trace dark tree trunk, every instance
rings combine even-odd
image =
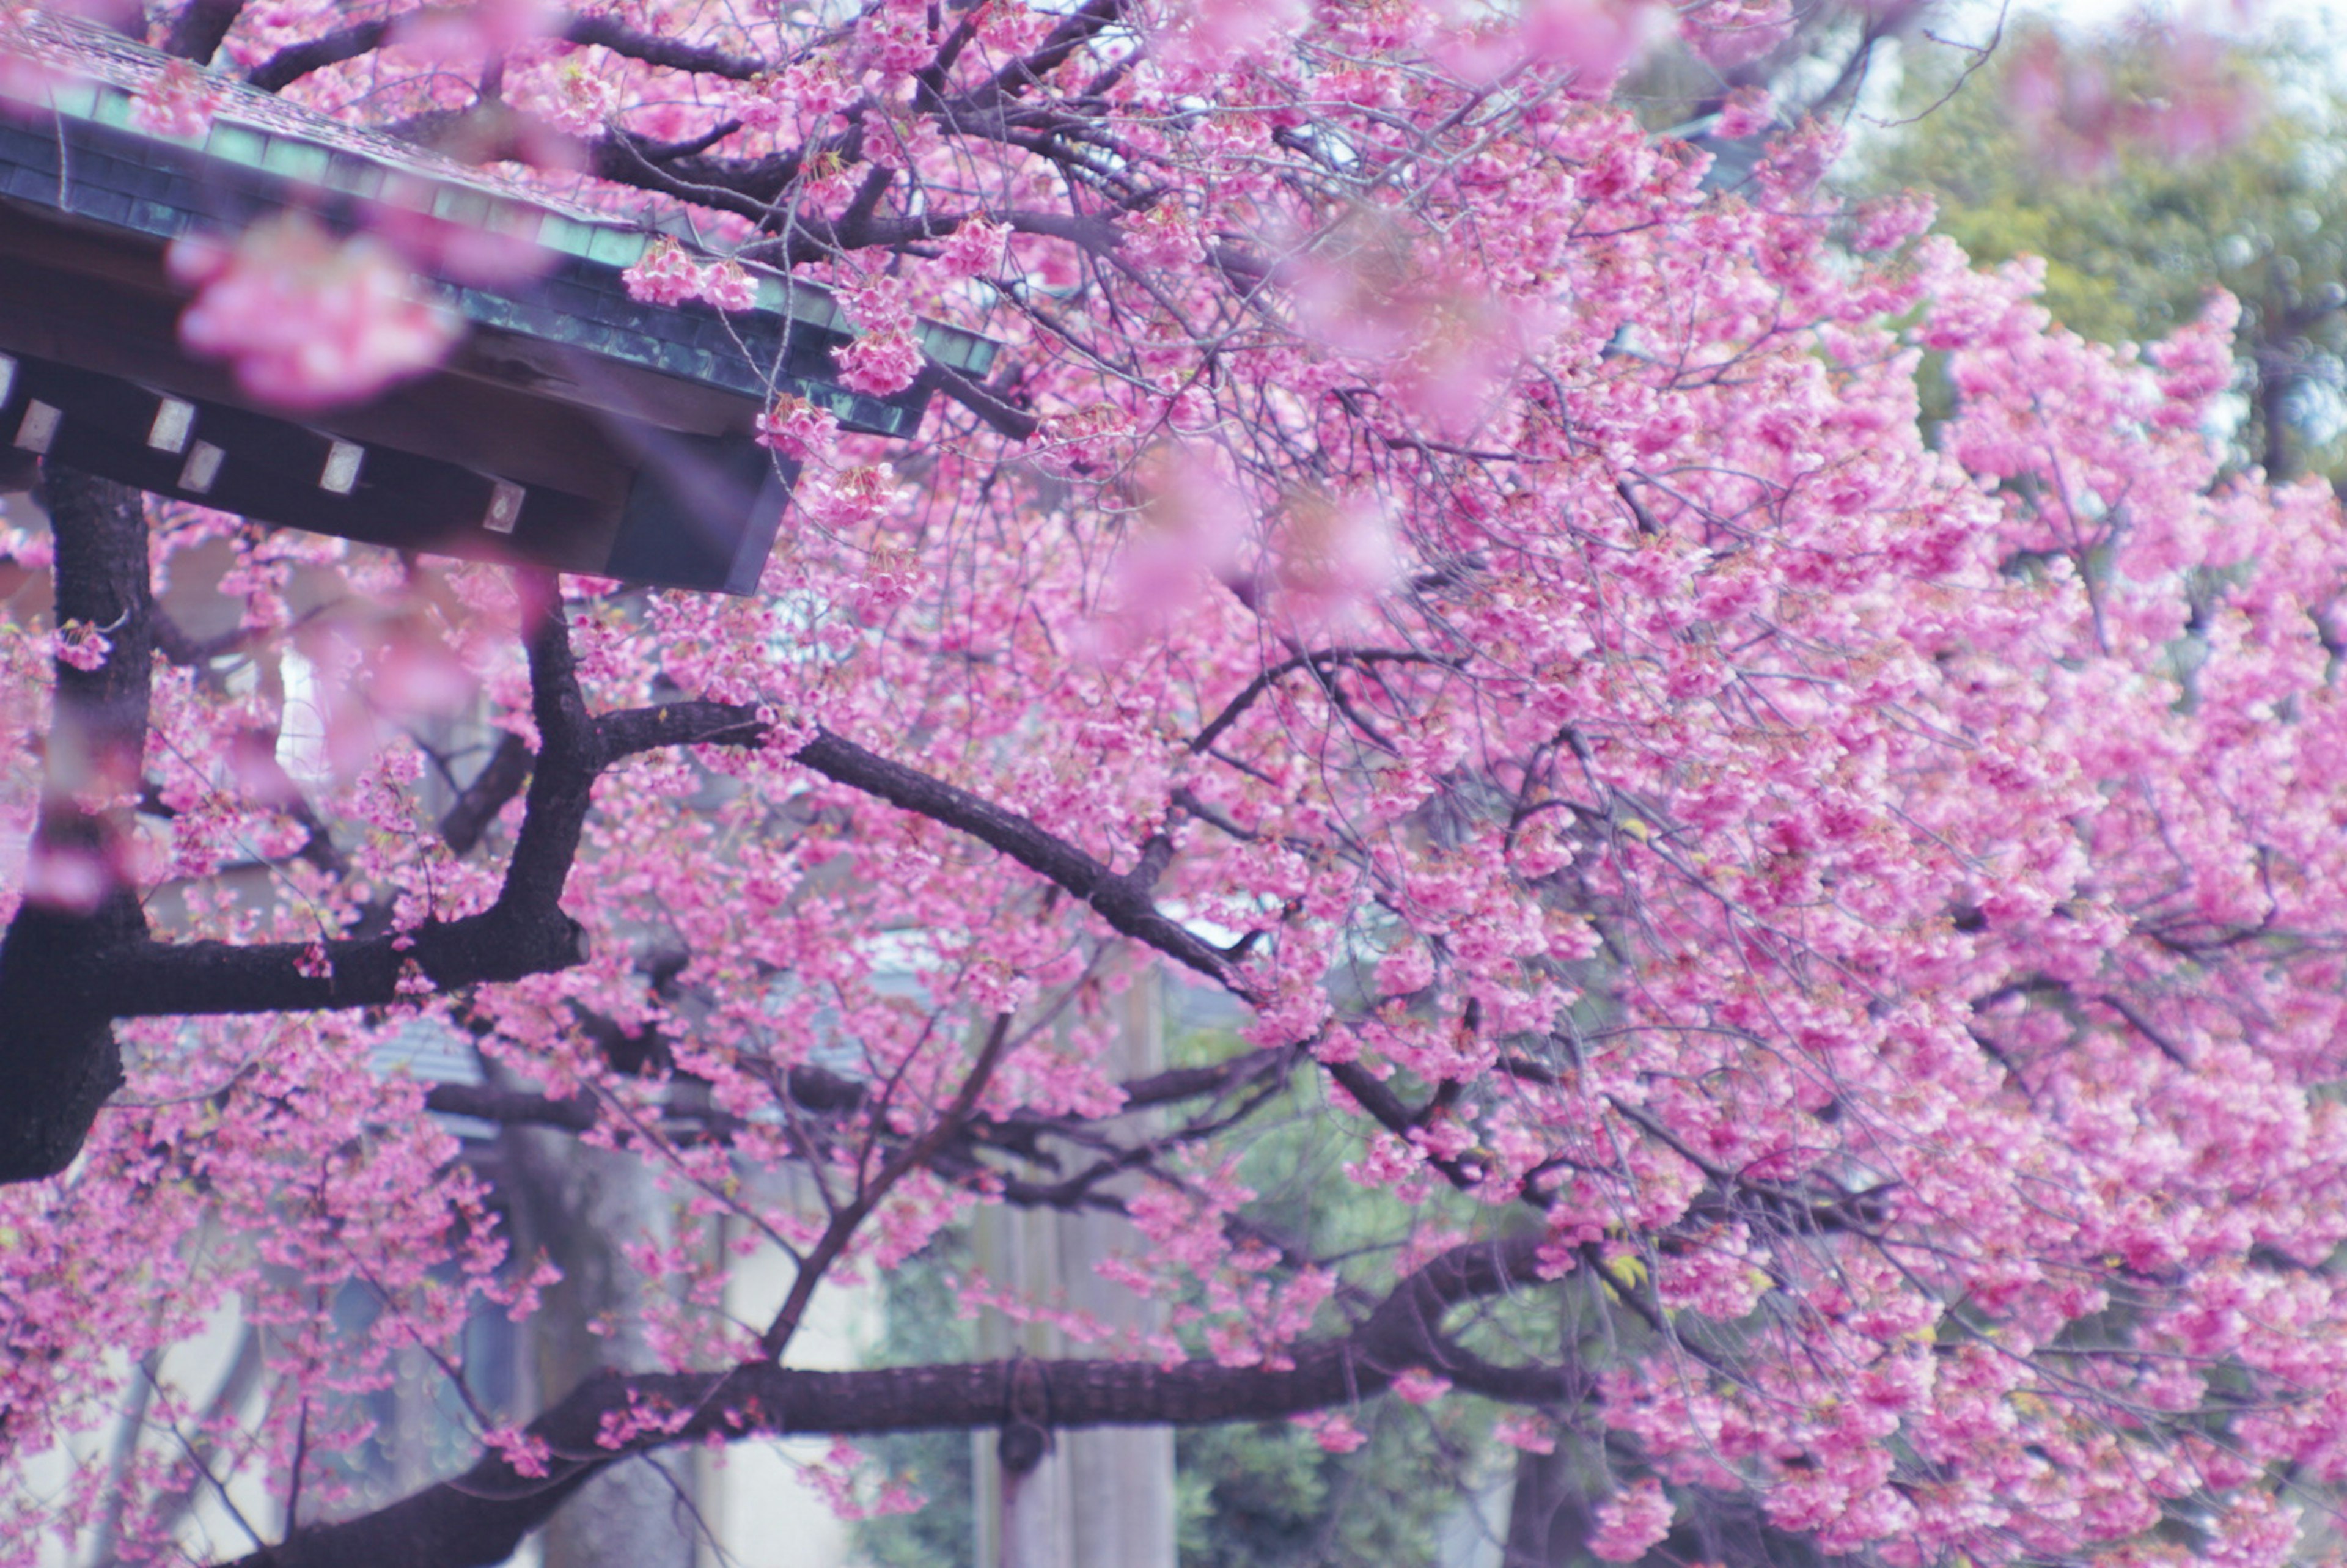
[[[0,1124],[0,1182],[32,1180],[62,1171],[77,1153],[99,1108],[122,1081],[110,1011],[88,1006],[57,980],[72,958],[145,939],[147,924],[126,872],[131,828],[128,810],[110,802],[135,794],[140,774],[149,714],[152,645],[147,532],[139,493],[112,483],[51,467],[46,474],[46,497],[55,536],[56,615],[58,627],[95,628],[112,643],[104,660],[87,671],[59,658],[40,810],[30,850],[26,897],[0,942],[0,1081],[11,1103]]]

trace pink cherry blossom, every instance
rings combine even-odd
[[[1630,1562],[1637,1560],[1665,1537],[1671,1523],[1674,1510],[1659,1481],[1649,1477],[1616,1492],[1596,1509],[1597,1528],[1589,1540],[1592,1554],[1607,1561]]]
[[[675,241],[664,236],[650,244],[639,261],[623,272],[623,281],[630,297],[648,304],[671,305],[697,296],[702,285],[702,269]]]
[[[580,1457],[898,1422],[1021,1428],[1079,1387],[1089,1419],[1297,1419],[1332,1474],[1381,1421],[1440,1427],[1471,1468],[1569,1448],[1605,1559],[1724,1553],[1757,1522],[1794,1551],[1877,1568],[2281,1564],[2319,1549],[2292,1511],[2347,1485],[2347,710],[2337,678],[2347,527],[2327,486],[2270,484],[2219,440],[2239,307],[2220,295],[2163,342],[2116,351],[2063,330],[2039,299],[2046,262],[1974,268],[1915,199],[1843,203],[1838,130],[1745,90],[1696,143],[1610,92],[1655,53],[1701,82],[1752,69],[1799,9],[1771,4],[945,6],[634,8],[466,13],[439,43],[302,0],[239,11],[220,58],[354,129],[497,131],[463,150],[551,156],[557,123],[589,138],[595,162],[436,175],[518,183],[661,235],[627,273],[638,313],[754,310],[753,255],[801,286],[802,340],[666,412],[800,467],[755,594],[700,594],[392,553],[151,498],[141,519],[60,472],[0,522],[0,1054],[36,1044],[123,1084],[64,1153],[0,1188],[0,1560],[234,1557],[190,1449],[287,1563],[399,1558],[413,1518],[493,1522],[465,1553],[504,1553]],[[280,405],[365,396],[446,346],[430,288],[526,270],[401,186],[343,208],[357,238],[291,216],[177,248],[189,343]],[[1088,1358],[809,1372],[802,1326],[760,1281],[794,1253],[818,1313],[1013,1209],[1040,1227],[1071,1207],[1121,1238],[1079,1286],[965,1274],[957,1300]],[[2221,61],[2176,32],[2161,102],[2030,53],[2014,110],[2060,159],[2188,152],[2239,126]],[[638,1218],[598,1231],[528,1207],[515,1163],[436,1118],[457,1101],[647,1188]],[[504,1412],[466,1380],[482,1327],[569,1334],[584,1316],[627,1370]],[[415,1392],[457,1423],[433,1440],[482,1471],[400,1504],[362,1470],[376,1414]],[[927,405],[913,436],[871,436],[793,391],[828,341],[851,390]],[[850,1518],[908,1505],[910,1488],[849,1445],[815,1444],[807,1485]],[[49,88],[48,19],[0,13],[0,83],[18,127]],[[178,1371],[222,1324],[253,1327],[251,1389],[210,1404]],[[649,415],[650,383],[554,388],[580,420]],[[997,345],[921,388],[928,322]],[[1718,189],[1706,140],[1768,135],[1749,179]],[[627,1306],[577,1311],[594,1278],[641,1286]],[[563,1281],[538,1245],[604,1249]],[[479,1084],[423,1082],[427,1060],[477,1067]]]

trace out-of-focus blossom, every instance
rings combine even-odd
[[[1310,8],[1300,0],[1194,0],[1180,10],[1180,20],[1164,41],[1168,57],[1179,63],[1211,67],[1257,53],[1279,38],[1298,30],[1310,19]]]
[[[179,323],[181,342],[193,354],[231,361],[241,386],[257,397],[287,408],[311,409],[357,401],[438,363],[460,335],[461,324],[453,312],[425,296],[423,284],[384,241],[367,234],[338,240],[304,213],[286,212],[258,221],[231,241],[188,235],[174,242],[168,261],[174,281],[200,291]]]
[[[1326,1453],[1339,1454],[1355,1451],[1368,1442],[1368,1438],[1348,1415],[1341,1413],[1316,1412],[1294,1418],[1295,1423],[1312,1432],[1316,1442]]]
[[[1658,1481],[1649,1478],[1616,1492],[1597,1509],[1598,1528],[1590,1538],[1589,1548],[1594,1555],[1608,1561],[1629,1562],[1638,1559],[1667,1535],[1674,1511]]]
[[[1291,498],[1274,542],[1272,576],[1286,609],[1299,620],[1315,624],[1338,621],[1391,585],[1398,563],[1391,524],[1383,508],[1368,495],[1328,496],[1306,493]]]
[[[1763,133],[1772,128],[1777,118],[1773,98],[1766,88],[1756,85],[1748,85],[1733,89],[1722,107],[1713,134],[1721,140],[1739,140]]]
[[[2167,159],[2181,160],[2203,159],[2219,155],[2244,139],[2262,118],[2264,97],[2256,86],[2237,66],[2221,42],[2203,33],[2174,33],[2164,58],[2165,81],[2156,99],[2147,104],[2136,133]]]
[[[1698,56],[1717,69],[1728,70],[1766,55],[1789,36],[1795,21],[1790,0],[1710,0],[1681,15],[1679,25],[1681,35]]]
[[[119,882],[114,868],[104,856],[86,850],[37,843],[29,848],[23,868],[22,896],[26,904],[84,915],[93,912]]]
[[[554,253],[523,235],[437,217],[428,210],[429,187],[417,200],[405,200],[394,194],[364,209],[364,220],[370,231],[386,241],[418,272],[467,286],[494,288],[527,281],[542,274],[553,262]]]
[[[468,58],[498,56],[559,30],[562,10],[549,0],[483,0],[468,7],[424,7],[409,14],[397,29],[400,46],[430,56],[450,56]]]
[[[2221,39],[2197,27],[2173,26],[2147,33],[2141,91],[2113,80],[2111,61],[2075,48],[2049,31],[2023,42],[2006,85],[2006,101],[2024,136],[2044,160],[2068,178],[2087,179],[2107,174],[2127,152],[2141,150],[2167,159],[2200,159],[2220,153],[2254,129],[2261,113],[2261,96]]]
[[[1097,630],[1105,651],[1124,653],[1145,639],[1158,636],[1194,603],[1213,579],[1235,568],[1249,518],[1245,498],[1222,475],[1213,451],[1170,446],[1147,454],[1138,465],[1137,482],[1144,497],[1116,564],[1114,594]]]
[[[1505,1416],[1494,1425],[1492,1436],[1498,1440],[1525,1452],[1542,1454],[1553,1453],[1555,1447],[1555,1432],[1553,1423],[1536,1413],[1520,1412]]]
[[[1529,58],[1575,72],[1575,90],[1584,96],[1605,92],[1620,76],[1669,33],[1672,8],[1657,0],[1528,0],[1512,26],[1491,26],[1479,7],[1461,7],[1468,24],[1436,48],[1437,56],[1450,69],[1469,80],[1492,81]]]
[[[1660,40],[1671,22],[1669,8],[1648,0],[1538,0],[1523,8],[1523,43],[1537,56],[1610,82]]]

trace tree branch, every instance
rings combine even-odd
[[[1165,954],[1244,999],[1252,999],[1220,950],[1159,912],[1144,887],[1027,818],[820,729],[792,754],[794,761],[841,784],[968,834],[1049,879],[1094,909],[1112,927]],[[700,700],[608,713],[597,722],[607,761],[666,744],[762,744],[768,732],[752,708]]]
[[[1213,1361],[1018,1360],[837,1372],[789,1369],[761,1359],[723,1373],[602,1374],[583,1384],[531,1424],[528,1435],[547,1445],[546,1474],[524,1476],[498,1455],[485,1456],[463,1475],[355,1520],[313,1529],[241,1563],[236,1568],[473,1568],[499,1563],[591,1476],[621,1458],[685,1442],[805,1432],[845,1436],[1001,1427],[1013,1419],[1013,1378],[1025,1384],[1018,1415],[1053,1429],[1270,1420],[1373,1399],[1412,1367],[1463,1379],[1496,1398],[1548,1404],[1574,1397],[1580,1381],[1558,1367],[1497,1368],[1457,1348],[1441,1331],[1446,1313],[1469,1302],[1537,1285],[1538,1234],[1451,1248],[1401,1282],[1352,1333],[1297,1347],[1290,1368],[1230,1368]],[[669,1418],[616,1451],[598,1445],[604,1420],[650,1409]]]
[[[162,47],[168,53],[201,66],[209,64],[241,12],[243,0],[190,0],[176,17]]]

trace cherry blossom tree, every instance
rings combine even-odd
[[[1295,1419],[1342,1450],[1375,1399],[1497,1400],[1510,1442],[1575,1446],[1606,1479],[1583,1536],[1605,1559],[1767,1562],[1790,1543],[1874,1563],[2281,1563],[2347,1471],[2342,996],[2347,902],[2336,605],[2347,540],[2328,490],[2217,477],[2232,304],[2139,354],[2088,343],[2048,321],[2030,263],[1976,272],[1906,199],[1845,209],[1819,189],[1837,134],[1792,128],[1733,190],[1609,99],[1618,75],[1668,45],[1731,75],[1800,20],[1768,0],[1020,5],[401,9],[196,0],[150,24],[158,43],[314,106],[632,210],[650,196],[690,210],[716,252],[830,282],[864,331],[842,369],[878,391],[927,376],[946,396],[915,446],[885,451],[786,403],[764,429],[806,472],[760,596],[728,600],[390,558],[46,473],[47,529],[11,523],[8,560],[54,583],[54,612],[12,599],[0,651],[12,860],[0,968],[0,1442],[22,1458],[135,1409],[111,1464],[8,1495],[0,1554],[97,1538],[120,1561],[178,1559],[190,1498],[262,1476],[275,1510],[216,1555],[290,1566],[497,1563],[601,1471],[680,1444],[945,1428],[998,1431],[1010,1470],[1081,1426]],[[1152,1241],[1118,1278],[1176,1304],[1174,1329],[1088,1358],[805,1369],[794,1353],[818,1290],[901,1261],[978,1204],[1119,1209]],[[433,1111],[555,1130],[644,1164],[674,1199],[674,1232],[632,1238],[658,1370],[606,1373],[511,1419],[471,1397],[460,1342],[483,1303],[526,1317],[553,1277]],[[333,397],[415,364],[438,328],[361,315],[326,289],[205,296],[187,331],[268,356],[264,395]],[[385,1507],[359,1507],[336,1457],[365,1438],[364,1397],[418,1363],[472,1414],[470,1469]],[[1239,1168],[1263,1117],[1286,1112],[1318,1140],[1299,1177],[1352,1183],[1385,1230],[1331,1251],[1264,1216]],[[1244,1023],[1220,1057],[1119,1082],[1096,1066],[1127,989],[1147,977],[1228,999]],[[258,1330],[244,1394],[207,1403],[154,1368],[230,1303]],[[795,1280],[756,1322],[727,1315],[722,1235],[787,1252]],[[377,1073],[374,1047],[426,1027],[478,1050],[478,1087]],[[915,312],[981,329],[1008,346],[985,385],[919,360]],[[238,624],[203,638],[160,609],[156,584],[220,559]],[[285,225],[286,264],[396,292],[386,261]],[[641,269],[645,292],[739,287],[680,250]],[[843,1449],[826,1473],[846,1508],[899,1502]],[[276,263],[253,236],[190,264],[190,284]],[[336,349],[289,354],[272,296]],[[1921,376],[1945,376],[1953,415],[1919,428]],[[496,743],[457,755],[445,734],[480,712]]]

